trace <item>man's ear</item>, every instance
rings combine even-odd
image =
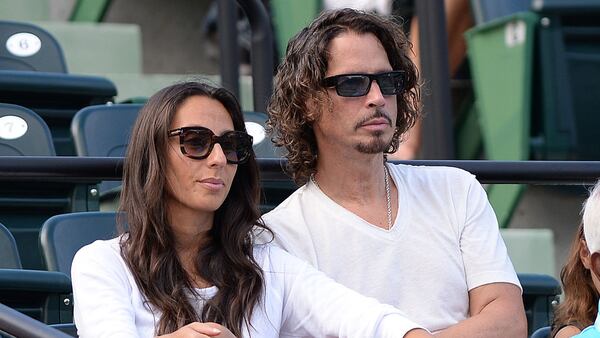
[[[306,104],[307,110],[305,113],[305,117],[307,122],[311,124],[312,124],[317,121],[320,115],[320,110],[321,108],[317,101],[314,97],[312,97],[307,100]]]
[[[591,266],[591,270],[596,276],[596,277],[600,279],[600,252],[595,252],[591,254],[590,258]]]

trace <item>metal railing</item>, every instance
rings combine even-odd
[[[449,166],[463,169],[474,174],[481,183],[499,183],[538,184],[583,185],[593,184],[600,176],[600,161],[497,161],[477,160],[457,161],[443,160],[437,161],[392,161],[392,163],[401,163],[415,165],[438,166]],[[16,180],[27,181],[82,181],[117,180],[121,179],[124,158],[76,157],[67,156],[45,157],[6,156],[0,158],[0,181]],[[291,179],[284,173],[285,159],[258,159],[262,179],[272,181],[288,181]]]

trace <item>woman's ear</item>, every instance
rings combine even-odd
[[[595,252],[590,255],[591,269],[592,273],[599,279],[600,279],[600,252]]]
[[[579,256],[582,263],[586,269],[590,270],[591,268],[591,259],[589,251],[587,244],[584,239],[580,239],[580,243]]]

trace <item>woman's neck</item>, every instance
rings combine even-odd
[[[168,208],[168,218],[174,240],[175,249],[179,260],[194,286],[200,288],[212,286],[200,277],[196,268],[196,261],[198,252],[206,243],[209,237],[209,233],[213,226],[214,218],[214,212],[200,212],[185,208],[178,208],[171,205]]]

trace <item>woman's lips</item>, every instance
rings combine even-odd
[[[208,178],[197,181],[202,185],[202,186],[209,190],[213,191],[217,191],[225,187],[223,180],[216,178]]]

